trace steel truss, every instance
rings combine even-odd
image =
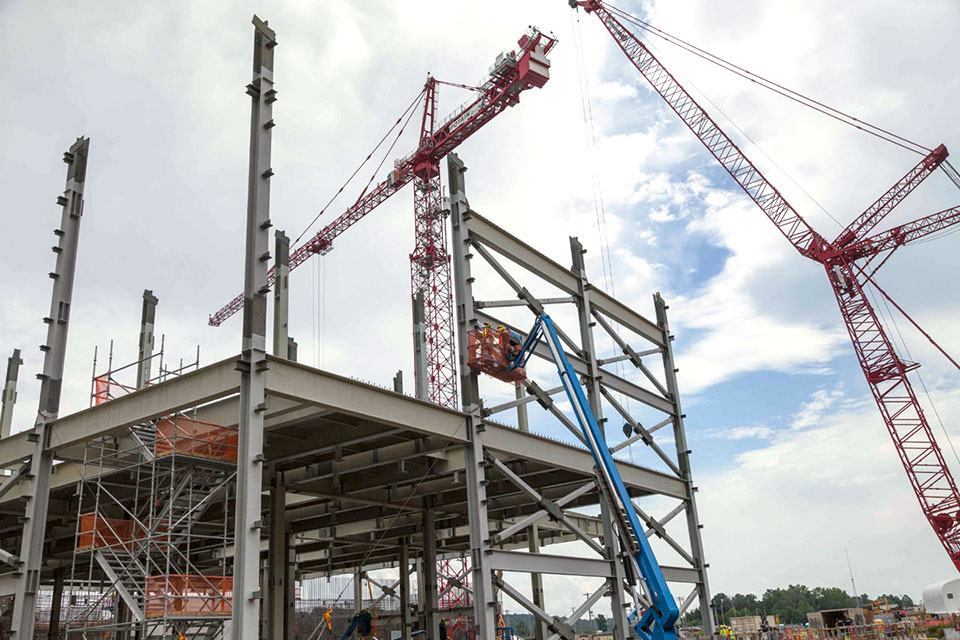
[[[601,500],[601,535],[591,534],[577,524],[580,514],[568,510],[587,494],[598,495],[598,484],[590,481],[552,501],[521,478],[525,461],[504,459],[483,447],[484,422],[535,401],[579,440],[580,432],[552,398],[563,387],[542,385],[528,377],[516,399],[486,408],[480,394],[478,374],[467,366],[467,332],[485,324],[512,328],[522,333],[527,327],[513,327],[488,311],[504,307],[525,307],[537,315],[545,304],[574,305],[579,323],[578,339],[558,330],[574,369],[581,377],[599,423],[604,426],[604,413],[623,421],[626,439],[610,447],[614,452],[639,442],[685,487],[675,507],[657,517],[634,503],[638,515],[647,526],[647,536],[660,538],[683,559],[685,567],[662,567],[668,581],[691,583],[692,589],[681,604],[681,613],[698,601],[706,633],[713,631],[710,597],[688,449],[665,302],[657,293],[653,299],[657,320],[650,321],[590,284],[583,264],[584,249],[576,238],[570,238],[573,268],[566,269],[470,209],[464,190],[464,165],[454,153],[448,156],[453,258],[463,410],[469,414],[470,442],[467,446],[467,478],[471,512],[471,553],[476,637],[494,637],[494,587],[534,615],[553,638],[575,638],[572,625],[603,597],[611,598],[614,639],[630,637],[625,612],[630,591],[614,529],[618,525]],[[542,573],[605,577],[607,582],[568,617],[551,616],[535,579]],[[502,546],[529,534],[530,528],[546,521],[558,524],[596,554],[595,558],[575,558],[502,550]],[[492,478],[505,480],[539,506],[539,510],[490,532],[486,528],[486,486]],[[472,292],[475,281],[472,264],[477,256],[517,295],[514,300],[478,301]],[[502,571],[531,573],[535,600],[529,600],[502,576]],[[619,354],[606,359],[598,357],[594,334],[597,327],[616,344]],[[625,405],[625,397],[661,414],[657,420],[641,423]],[[677,451],[672,456],[655,440],[655,432],[670,426]],[[686,516],[686,542],[669,528],[682,512]],[[621,361],[632,366],[635,374],[620,375],[605,365]],[[537,297],[534,290],[562,290],[562,297]],[[533,353],[543,359],[551,358],[543,345]],[[650,368],[657,359],[663,375],[657,377]]]

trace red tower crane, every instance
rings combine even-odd
[[[442,121],[438,121],[436,111],[437,79],[429,77],[421,95],[424,103],[419,144],[413,152],[396,161],[387,179],[361,194],[357,201],[342,214],[290,253],[289,269],[295,269],[316,254],[327,254],[332,248],[333,240],[409,183],[414,182],[415,247],[410,255],[412,298],[423,295],[428,399],[438,405],[457,408],[457,398],[451,275],[445,228],[446,216],[443,208],[439,164],[444,157],[504,110],[517,104],[523,91],[533,87],[541,87],[548,81],[550,64],[547,55],[556,43],[556,39],[531,26],[518,42],[518,50],[500,54],[482,83],[476,87],[463,87],[475,90],[475,97],[464,104]],[[218,326],[243,308],[244,299],[241,293],[209,318],[210,326]],[[268,287],[274,287],[274,271],[271,267],[268,276]]]
[[[622,20],[647,29],[647,24],[601,0],[570,0],[570,5],[596,15],[630,61],[744,191],[753,200],[801,255],[820,263],[824,267],[867,382],[924,513],[956,567],[960,570],[960,495],[907,375],[920,365],[899,358],[864,290],[870,283],[885,297],[890,299],[871,279],[894,251],[908,243],[960,223],[960,207],[954,207],[874,235],[868,235],[884,217],[937,168],[943,168],[959,188],[960,176],[946,163],[947,149],[942,145],[927,153],[920,162],[841,232],[832,243],[813,229],[710,117]],[[956,362],[937,346],[956,367]]]

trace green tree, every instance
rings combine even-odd
[[[607,620],[605,616],[601,613],[596,616],[596,624],[598,632],[607,632]]]

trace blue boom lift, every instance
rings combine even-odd
[[[640,614],[639,608],[629,615],[629,622],[644,640],[677,640],[675,624],[679,616],[679,609],[654,555],[628,493],[578,378],[566,356],[551,318],[544,313],[538,316],[526,339],[506,329],[485,327],[471,332],[471,352],[468,365],[502,380],[515,381],[526,377],[525,366],[542,339],[550,352],[580,428],[593,457],[603,492],[608,499],[617,520],[625,568],[636,603],[642,602],[637,589],[637,576],[642,577],[650,603]]]

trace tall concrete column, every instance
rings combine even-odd
[[[8,360],[6,371],[5,380],[0,403],[0,440],[9,436],[11,431],[13,414],[17,396],[17,385],[20,365],[22,365],[23,361],[20,356],[20,349],[14,349],[12,355]]]
[[[685,487],[686,499],[686,516],[692,556],[699,576],[697,587],[702,623],[705,635],[710,636],[714,633],[715,623],[711,606],[711,596],[707,578],[705,558],[695,494],[690,459],[690,453],[685,434],[684,419],[676,373],[677,373],[672,346],[672,341],[666,312],[668,307],[658,292],[654,297],[657,321],[663,332],[664,350],[663,355],[664,375],[669,398],[674,404],[674,439],[678,457],[678,467],[681,472]]]
[[[274,284],[274,315],[273,338],[273,355],[289,359],[289,254],[290,240],[282,230],[275,231]]]
[[[583,257],[586,252],[576,237],[570,237],[572,264],[571,269],[578,278],[578,291],[575,297],[579,320],[581,343],[581,356],[587,363],[587,375],[583,376],[589,402],[601,431],[605,435],[604,422],[597,361],[592,329],[594,322],[591,316],[589,291],[591,286],[587,279]],[[601,516],[606,553],[613,570],[613,576],[610,580],[610,593],[612,616],[612,634],[614,640],[623,640],[630,635],[630,628],[627,621],[627,604],[623,588],[625,573],[620,553],[619,538],[614,534],[613,522],[614,514],[604,491],[601,491]]]
[[[401,636],[402,640],[411,640],[410,615],[410,585],[409,556],[409,544],[407,538],[403,538],[401,542],[399,556],[399,584],[400,602]]]
[[[68,166],[64,195],[57,199],[62,208],[61,225],[55,232],[60,241],[53,250],[57,256],[55,271],[49,273],[53,283],[50,315],[43,320],[48,326],[46,343],[40,348],[44,353],[43,373],[38,375],[41,382],[38,413],[31,438],[34,444],[30,465],[30,473],[20,552],[21,565],[17,577],[14,608],[9,637],[15,640],[33,640],[48,509],[53,456],[49,448],[49,424],[58,418],[79,237],[89,142],[88,138],[79,138],[63,156]]]
[[[270,500],[268,561],[267,606],[269,613],[269,626],[266,627],[268,640],[284,640],[284,629],[287,563],[286,542],[286,506],[285,489],[281,482],[281,478],[274,474],[271,487]]]
[[[439,640],[439,619],[437,615],[438,601],[438,589],[436,535],[436,529],[433,500],[433,496],[428,496],[424,498],[423,529],[423,540],[424,552],[423,559],[425,595],[424,593],[426,640]]]
[[[141,320],[141,327],[139,339],[139,349],[136,388],[140,389],[144,388],[150,379],[154,344],[154,332],[156,309],[158,298],[154,296],[151,290],[144,290],[143,297]]]
[[[478,383],[478,374],[466,365],[468,350],[468,332],[479,326],[475,313],[470,262],[471,257],[466,221],[469,216],[469,206],[465,192],[464,174],[467,169],[457,155],[451,152],[447,158],[450,201],[455,304],[457,315],[457,334],[460,372],[461,410],[466,413],[468,442],[465,446],[465,475],[469,518],[470,560],[473,576],[474,623],[478,638],[494,638],[496,634],[495,613],[496,602],[491,572],[487,567],[490,532],[486,506],[487,502],[484,460],[483,435],[485,429],[480,413],[482,409]]]
[[[273,78],[276,34],[266,23],[254,15],[255,37],[254,44],[253,79],[246,91],[252,98],[246,233],[242,352],[237,368],[241,371],[235,523],[235,546],[231,635],[236,640],[259,637],[261,591],[259,565],[262,508],[261,499],[263,451],[263,413],[265,408],[267,281],[269,254],[269,209],[271,166],[272,105],[276,100]]]

